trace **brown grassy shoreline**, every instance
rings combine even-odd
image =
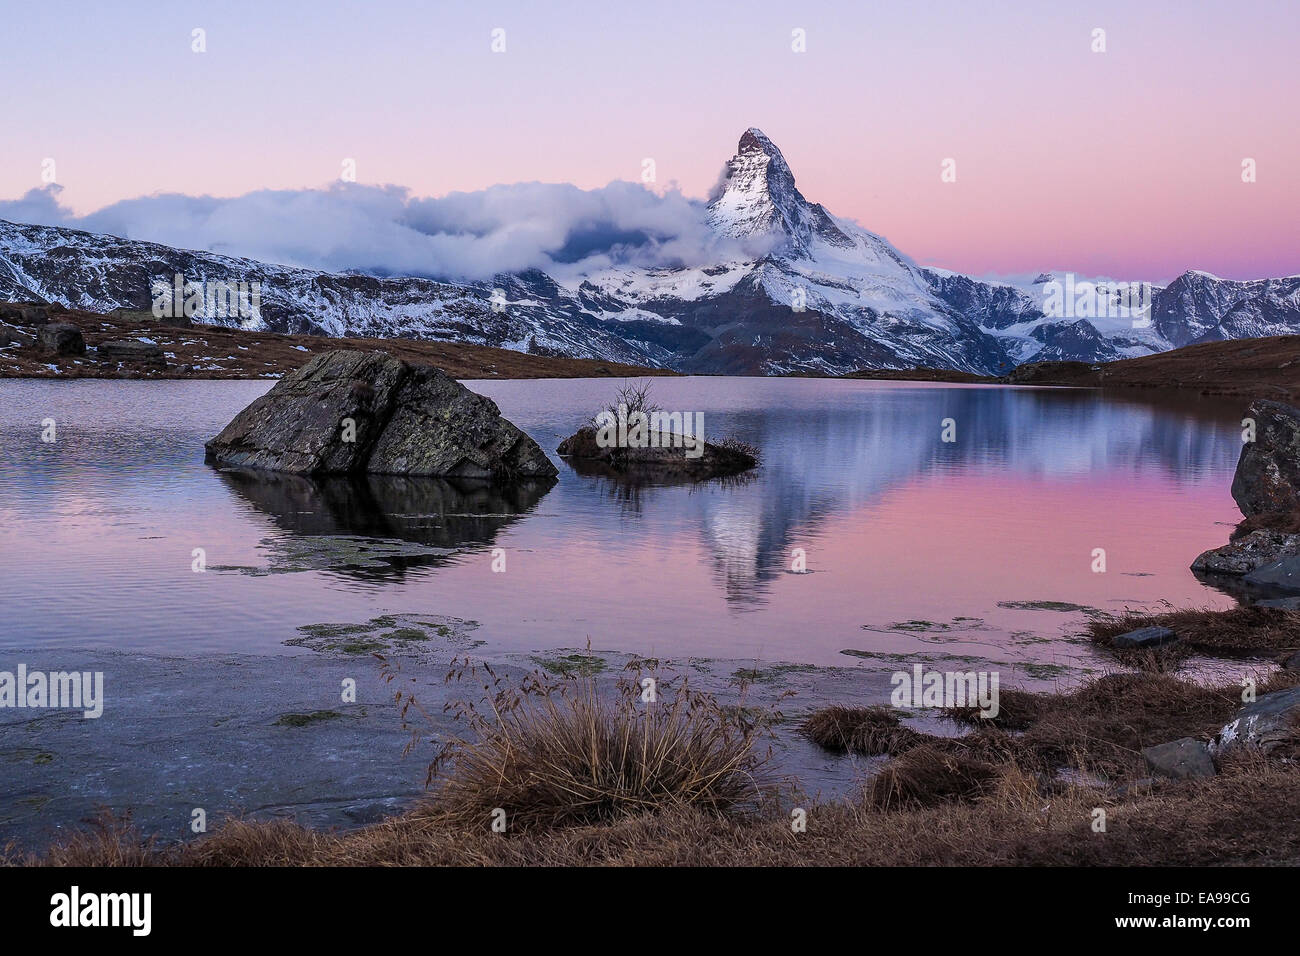
[[[1220,341],[1187,346],[1162,353],[1098,364],[1078,362],[1049,362],[1024,364],[1003,378],[932,369],[860,371],[845,377],[868,379],[934,381],[964,383],[1029,385],[1121,389],[1141,398],[1143,392],[1178,390],[1205,395],[1271,399],[1294,403],[1300,400],[1300,336],[1291,335]]]
[[[1079,787],[1044,800],[1031,779],[1010,775],[979,801],[955,802],[920,810],[880,812],[852,803],[808,804],[807,833],[793,834],[786,816],[743,822],[695,810],[671,810],[626,818],[615,823],[502,835],[445,821],[433,809],[418,809],[364,829],[340,834],[315,831],[290,823],[227,822],[211,835],[179,848],[153,848],[127,826],[103,826],[37,856],[8,862],[29,865],[82,866],[1000,866],[1294,865],[1300,861],[1300,829],[1289,809],[1300,801],[1300,769],[1261,761],[1237,764],[1211,779],[1171,784],[1122,801]],[[1092,831],[1092,813],[1099,806],[1107,811],[1107,832]]]
[[[159,369],[140,362],[104,363],[92,355],[56,357],[32,347],[0,349],[0,378],[251,379],[277,377],[295,369],[319,353],[341,348],[386,351],[403,360],[432,365],[459,379],[497,378],[514,379],[612,377],[634,377],[675,374],[667,371],[605,361],[530,354],[506,349],[460,343],[404,339],[346,338],[247,331],[207,325],[179,328],[162,324],[77,310],[66,310],[51,319],[79,326],[88,347],[96,347],[103,341],[147,337],[175,356]]]
[[[1276,865],[1300,863],[1300,821],[1290,809],[1300,801],[1300,767],[1293,748],[1267,755],[1243,750],[1219,756],[1214,777],[1180,780],[1149,777],[1139,749],[1185,736],[1208,739],[1241,705],[1239,686],[1206,687],[1165,673],[1114,673],[1060,695],[1004,691],[1002,717],[991,725],[966,712],[951,717],[972,727],[961,737],[938,737],[910,730],[879,708],[832,708],[809,717],[804,732],[840,749],[893,754],[855,797],[828,804],[790,793],[756,803],[748,797],[769,792],[750,759],[760,734],[752,726],[735,735],[715,722],[719,711],[695,697],[674,705],[652,729],[571,691],[581,681],[536,705],[489,682],[477,740],[456,758],[446,784],[417,806],[380,823],[346,832],[314,830],[284,821],[231,820],[187,844],[162,845],[144,838],[128,823],[106,818],[40,853],[9,851],[2,860],[9,865],[148,866],[555,866],[620,865],[800,866],[807,865]],[[1280,670],[1259,687],[1260,694],[1300,685],[1300,672]],[[504,833],[492,832],[489,815],[499,805],[520,821]],[[806,832],[793,832],[791,808],[806,810]],[[885,733],[853,735],[858,719]],[[1105,832],[1094,829],[1098,809],[1105,812]]]

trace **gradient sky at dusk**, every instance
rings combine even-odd
[[[1128,278],[1166,279],[1192,267],[1235,278],[1300,274],[1300,5],[1293,0],[1006,3],[946,2],[568,2],[336,3],[194,2],[45,2],[7,6],[0,199],[15,199],[40,184],[41,161],[55,158],[63,203],[82,214],[122,199],[164,191],[231,196],[257,189],[323,186],[338,178],[343,158],[354,157],[360,183],[396,183],[426,197],[517,181],[571,182],[585,189],[640,178],[643,158],[654,158],[660,187],[674,180],[688,196],[704,197],[746,127],[759,126],[782,148],[806,197],[881,234],[918,261],[980,275],[1013,275],[1051,268]],[[957,183],[940,182],[940,162],[956,159]],[[490,31],[505,28],[507,52],[490,52]],[[807,30],[807,53],[791,52],[791,30]],[[194,27],[207,31],[207,53],[190,52]],[[1257,160],[1258,182],[1240,181],[1245,157]],[[1090,52],[1095,27],[1106,29],[1107,53]]]

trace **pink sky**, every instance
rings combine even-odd
[[[674,180],[690,196],[704,196],[745,128],[759,126],[782,148],[806,196],[884,236],[918,261],[977,274],[1017,274],[1052,268],[1129,278],[1167,279],[1191,267],[1234,278],[1300,273],[1299,7],[1290,1],[1184,2],[1034,4],[784,2],[530,5],[518,3],[424,5],[412,2],[357,4],[136,3],[97,7],[53,1],[7,11],[5,149],[0,151],[0,200],[40,186],[41,162],[54,158],[63,201],[81,214],[121,199],[162,191],[229,196],[257,189],[322,186],[337,178],[344,158],[355,158],[360,183],[400,183],[423,197],[517,181],[572,182],[584,188],[640,178],[643,158],[654,158],[660,187]],[[191,30],[206,29],[207,53],[191,52]],[[956,159],[957,182],[940,182],[940,162]],[[1241,163],[1256,159],[1258,182],[1241,182]],[[506,29],[506,52],[491,52],[491,30]],[[793,29],[806,30],[807,52],[791,51]],[[1090,49],[1098,26],[1106,31],[1106,53]]]

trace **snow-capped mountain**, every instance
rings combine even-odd
[[[152,285],[181,273],[190,282],[258,282],[262,300],[258,317],[215,321],[279,331],[457,340],[539,353],[599,358],[686,371],[773,374],[804,371],[834,374],[869,368],[943,367],[998,374],[1022,362],[1048,360],[1107,361],[1210,340],[1300,332],[1300,277],[1233,282],[1190,271],[1163,288],[1150,288],[1145,310],[1071,276],[1044,274],[1024,284],[984,281],[938,269],[918,267],[884,239],[804,198],[781,151],[759,129],[746,130],[704,214],[721,251],[708,265],[676,268],[610,267],[552,275],[537,270],[499,275],[489,283],[329,272],[272,264],[62,228],[0,222],[0,299],[54,301],[87,309],[150,308]]]

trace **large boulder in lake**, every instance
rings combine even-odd
[[[338,350],[319,355],[280,380],[268,393],[247,406],[217,437],[206,443],[207,459],[211,464],[305,474],[392,474],[482,479],[553,478],[557,470],[534,441],[502,416],[491,399],[475,394],[435,367],[411,364],[381,352]]]
[[[1244,442],[1230,491],[1243,514],[1247,516],[1300,511],[1300,409],[1278,402],[1267,400],[1255,400],[1249,407],[1245,416],[1255,422],[1255,440]]]

